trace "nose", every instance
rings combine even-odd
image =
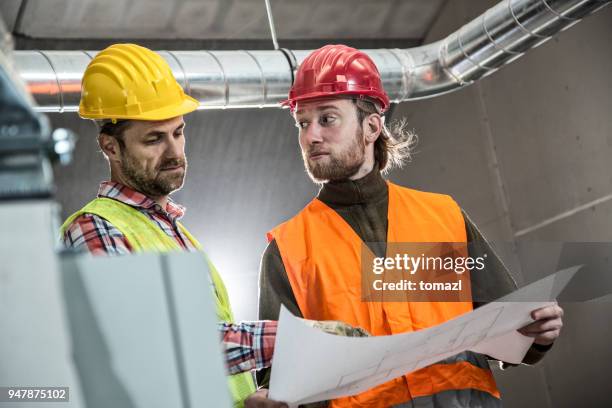
[[[322,127],[316,122],[309,124],[305,129],[301,130],[301,138],[306,146],[309,146],[313,144],[320,143],[323,141]]]
[[[184,137],[175,137],[171,134],[166,144],[166,149],[165,154],[167,158],[182,158],[184,155]]]

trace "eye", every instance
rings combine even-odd
[[[295,123],[295,126],[300,129],[304,129],[308,126],[308,122],[304,121],[299,121]]]
[[[335,116],[329,114],[326,114],[322,115],[319,121],[322,126],[328,126],[332,124],[333,124],[336,119]]]
[[[153,145],[159,143],[161,139],[161,137],[157,136],[158,137],[154,137],[146,139],[144,142],[145,145]]]

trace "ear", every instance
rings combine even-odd
[[[369,115],[365,119],[365,123],[363,128],[364,132],[365,139],[367,143],[374,143],[378,138],[382,130],[383,123],[380,115],[374,113]]]
[[[119,160],[120,152],[120,146],[116,138],[106,134],[102,133],[98,135],[98,143],[100,148],[107,157],[108,157],[109,161],[115,161]]]

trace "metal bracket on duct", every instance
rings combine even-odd
[[[612,0],[504,0],[441,41],[410,49],[389,49],[365,50],[373,59],[380,70],[384,86],[392,101],[399,102],[432,97],[460,89],[493,72],[523,55],[527,51],[543,43],[556,34],[572,26],[588,15],[609,4]],[[159,52],[169,63],[177,79],[187,93],[200,101],[202,109],[277,107],[287,95],[293,79],[292,64],[288,60],[293,59],[299,64],[310,51],[277,50],[273,51],[165,51]],[[95,52],[87,51],[16,51],[15,56],[16,67],[39,106],[36,110],[48,112],[77,111],[79,102],[81,76]]]
[[[64,164],[70,160],[75,141],[74,135],[66,129],[58,129],[51,133],[47,117],[31,109],[33,102],[20,80],[12,68],[10,59],[11,51],[10,37],[0,25],[1,44],[0,49],[0,199],[31,198],[49,197],[53,191],[51,162],[58,160]]]

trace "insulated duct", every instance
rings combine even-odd
[[[493,72],[608,4],[611,0],[504,0],[441,41],[414,48],[365,50],[376,63],[381,73],[384,86],[393,103],[432,97],[462,88]],[[271,51],[160,51],[161,55],[168,61],[177,79],[187,93],[200,101],[202,109],[276,107],[287,95],[292,82],[294,70],[310,51],[275,50]],[[77,111],[80,97],[80,82],[82,74],[95,52],[87,51],[15,51],[14,58],[17,70],[38,104],[37,110],[47,112]]]

